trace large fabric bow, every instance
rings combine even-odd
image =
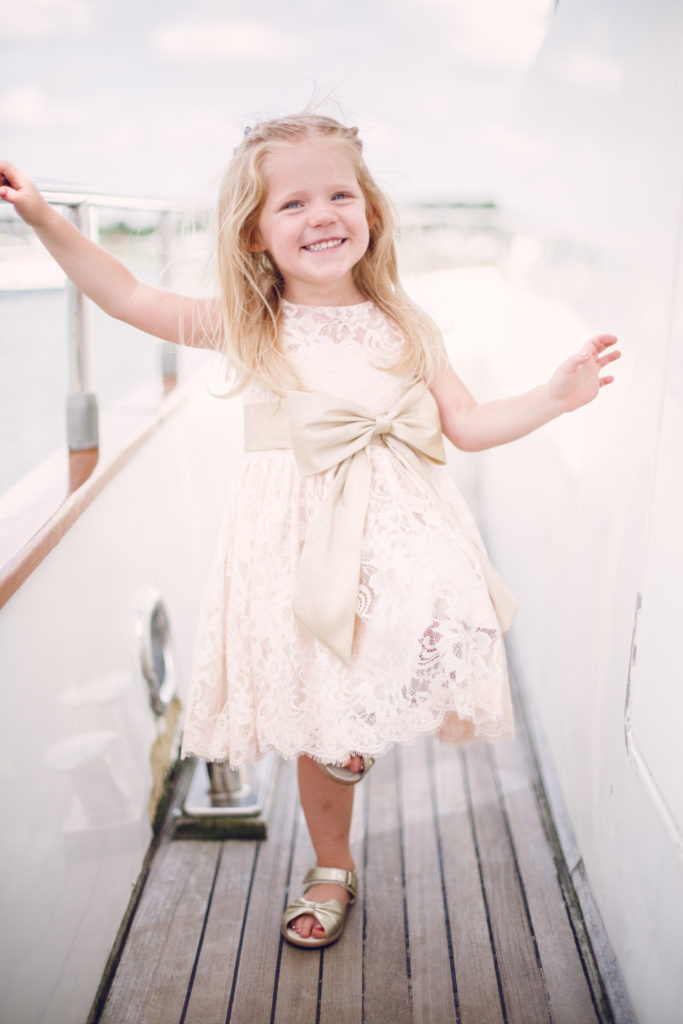
[[[418,382],[409,388],[395,405],[384,415],[375,417],[362,407],[336,397],[317,392],[288,392],[287,401],[292,447],[300,474],[308,476],[338,466],[328,491],[310,525],[299,560],[293,603],[294,612],[299,621],[347,664],[351,658],[360,570],[361,546],[370,490],[371,468],[366,449],[372,440],[379,437],[430,486],[418,452],[439,464],[446,461],[437,404],[424,383]]]

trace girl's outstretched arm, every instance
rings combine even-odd
[[[212,301],[188,298],[140,282],[120,261],[80,233],[75,226],[50,206],[29,178],[10,163],[0,161],[0,198],[11,204],[24,221],[32,227],[40,240],[77,287],[107,313],[146,332],[169,341],[198,346],[210,346],[213,342],[216,311]]]
[[[529,433],[565,412],[572,411],[593,400],[603,386],[613,381],[613,376],[600,376],[601,372],[607,365],[620,357],[620,352],[612,348],[617,339],[613,335],[603,334],[588,341],[581,352],[571,356],[555,372],[547,383],[520,396],[477,404],[450,366],[436,375],[430,387],[437,402],[444,434],[459,448],[466,451],[479,451],[515,440]]]

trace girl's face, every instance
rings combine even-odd
[[[360,188],[352,161],[339,141],[314,136],[279,146],[266,156],[263,165],[266,193],[252,247],[253,251],[267,251],[283,276],[285,284],[284,298],[292,302],[304,305],[350,305],[365,299],[353,282],[352,269],[365,254],[370,240],[365,198]]]

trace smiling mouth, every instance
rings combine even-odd
[[[346,240],[343,238],[335,238],[309,244],[302,247],[305,251],[314,252],[323,251],[339,247]]]

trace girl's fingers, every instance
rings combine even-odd
[[[601,335],[590,340],[580,354],[580,361],[585,362],[595,357],[598,368],[602,368],[609,363],[620,358],[622,353],[618,350],[606,352],[604,351],[609,348],[616,343],[617,339],[614,335]]]
[[[0,161],[0,197],[14,204],[19,199],[21,184],[21,177],[18,169],[6,161]]]
[[[597,355],[617,342],[617,337],[610,334],[602,334],[589,339],[584,346],[581,353],[586,359],[593,355]]]
[[[617,343],[617,337],[611,334],[601,334],[590,340],[595,347],[596,352],[602,351],[607,348]]]
[[[17,202],[20,197],[20,193],[16,190],[6,185],[0,184],[0,198],[1,198],[13,204]]]
[[[0,161],[0,184],[12,186],[16,184],[19,176],[18,168],[6,161]]]
[[[602,367],[620,358],[622,353],[619,350],[610,352],[603,356],[598,360],[598,366]]]

